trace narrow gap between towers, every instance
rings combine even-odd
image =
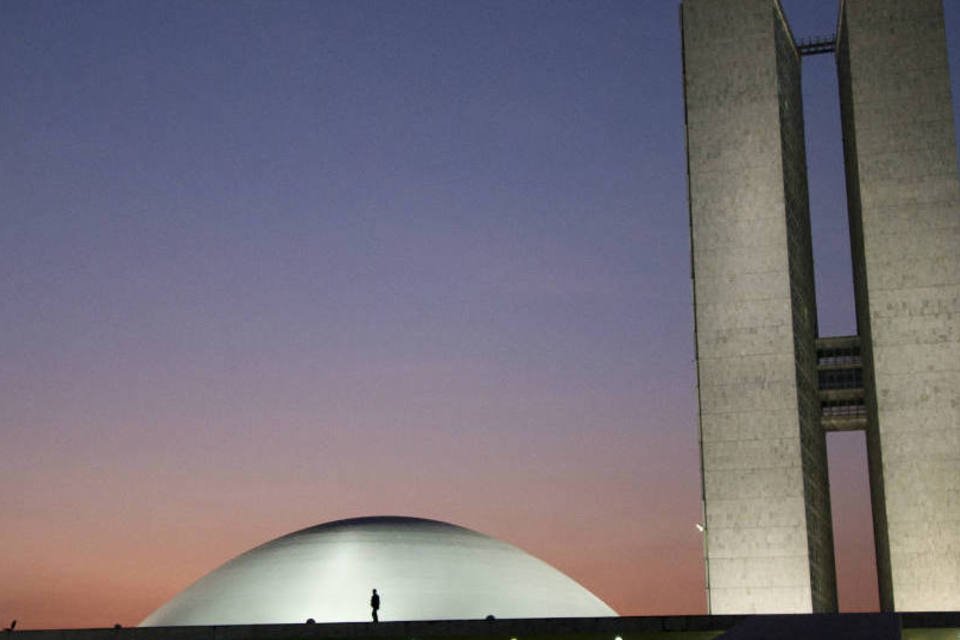
[[[846,195],[843,151],[835,58],[832,52],[824,55],[806,55],[803,60],[804,116],[819,336],[824,337],[857,334]],[[879,604],[865,437],[864,431],[842,431],[827,433],[827,445],[839,608],[843,611],[877,611]]]

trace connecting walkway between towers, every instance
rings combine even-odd
[[[797,49],[801,56],[805,56],[816,55],[835,52],[836,48],[836,35],[830,35],[828,36],[819,36],[801,39],[796,43]]]
[[[861,344],[859,336],[819,337],[816,342],[819,396],[821,411],[821,425],[825,431],[842,431],[865,430],[867,426],[867,416],[864,402],[863,369],[861,354]]]

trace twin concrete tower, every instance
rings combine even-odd
[[[890,611],[960,610],[960,192],[941,0],[842,0],[836,38],[796,43],[777,0],[682,0],[682,15],[690,212],[693,264],[708,597],[710,613],[835,611],[837,603],[825,433],[832,430],[865,429],[881,609]],[[839,84],[858,335],[818,336],[807,186],[801,82],[801,56],[825,51],[835,54]]]

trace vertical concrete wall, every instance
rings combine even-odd
[[[941,0],[845,0],[841,10],[838,59],[858,321],[863,346],[868,422],[868,443],[882,607],[901,611],[960,610],[960,196]]]
[[[835,611],[837,607],[836,585],[825,433],[821,427],[817,364],[816,338],[818,334],[806,167],[801,78],[801,62],[785,19],[778,11],[775,29],[777,48],[779,97],[780,104],[787,228],[787,242],[789,262],[797,394],[809,558],[813,607],[813,611]]]
[[[682,8],[691,236],[693,258],[697,357],[709,604],[711,613],[800,612],[831,610],[836,607],[823,435],[820,431],[815,379],[815,318],[799,80],[800,62],[776,0],[684,0]]]

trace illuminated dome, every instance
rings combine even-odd
[[[147,617],[140,626],[152,626],[293,623],[312,618],[319,622],[370,621],[370,592],[375,587],[381,595],[380,621],[451,619],[553,617],[601,617],[618,615],[609,606],[566,575],[516,547],[465,528],[438,521],[404,517],[368,517],[331,522],[291,533],[252,549],[212,571]]]

